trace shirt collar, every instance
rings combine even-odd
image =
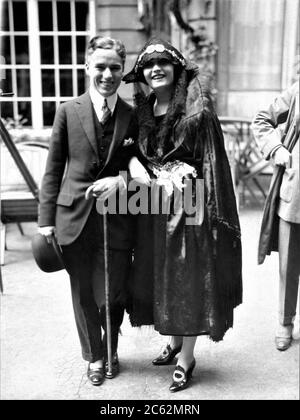
[[[112,95],[106,98],[103,97],[96,89],[91,86],[89,89],[89,92],[91,100],[95,108],[101,109],[105,98],[107,100],[107,104],[111,112],[112,113],[113,113],[117,102],[118,96],[116,92]]]

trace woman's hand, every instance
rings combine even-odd
[[[141,163],[136,157],[132,157],[129,163],[129,171],[132,178],[136,181],[140,183],[145,185],[150,186],[151,182],[150,176],[145,168]]]
[[[85,197],[87,200],[93,197],[98,199],[99,198],[104,201],[111,195],[118,190],[122,192],[126,187],[124,179],[121,175],[111,177],[107,177],[96,181],[86,190]]]

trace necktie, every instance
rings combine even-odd
[[[107,104],[107,100],[105,98],[103,103],[102,110],[102,116],[101,121],[100,121],[103,126],[111,115],[111,112]]]

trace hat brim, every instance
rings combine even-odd
[[[65,268],[62,257],[62,253],[58,244],[57,243],[55,236],[52,236],[50,242],[47,241],[47,238],[39,233],[37,233],[32,239],[32,252],[35,260],[38,266],[42,271],[50,273],[51,272],[59,271]]]
[[[122,80],[127,84],[130,83],[135,83],[137,82],[147,84],[144,78],[143,73],[141,67],[136,73],[134,67],[130,72],[125,75]],[[185,70],[189,73],[193,73],[198,72],[200,71],[199,67],[196,63],[189,61],[191,60],[186,60]]]
[[[165,57],[160,53],[155,52],[153,53],[148,55],[147,59],[143,60],[142,60],[141,64],[139,64],[137,69],[136,71],[136,66],[128,73],[124,76],[122,80],[127,84],[130,83],[140,82],[146,84],[147,84],[143,74],[143,70],[145,66],[149,61],[154,60],[156,59],[154,58],[165,58],[172,64],[176,67],[183,68],[183,67],[178,61],[174,59],[169,55]]]
[[[136,74],[133,68],[130,72],[125,75],[122,79],[126,84],[131,83],[139,82],[140,81],[137,72]]]

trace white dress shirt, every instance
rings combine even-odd
[[[113,114],[118,98],[118,96],[116,92],[112,95],[106,98],[103,97],[92,85],[89,89],[89,92],[92,103],[96,114],[99,121],[103,120],[102,119],[103,113],[102,109],[104,101],[104,99],[108,100],[107,101],[107,105],[111,112],[111,114]],[[123,177],[124,176],[121,176],[121,180],[123,184],[123,188],[127,190],[127,185]]]
[[[106,98],[103,97],[92,85],[89,89],[89,92],[92,103],[96,114],[99,121],[101,121],[103,114],[102,109],[105,98],[107,101],[107,104],[111,112],[112,115],[113,113],[117,102],[118,96],[116,92],[112,95]]]

